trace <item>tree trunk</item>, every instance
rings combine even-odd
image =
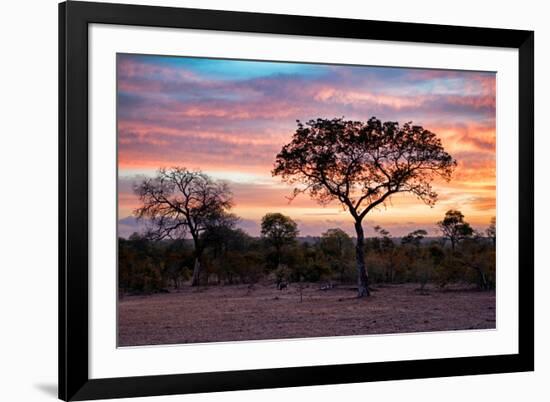
[[[343,283],[344,281],[345,266],[343,263],[344,257],[342,248],[341,241],[342,240],[338,239],[339,247],[339,263],[341,264],[340,269],[340,283]]]
[[[480,268],[476,268],[477,274],[478,272],[479,282],[479,286],[482,290],[486,290],[488,289],[488,285],[486,277],[482,270]]]
[[[281,264],[281,252],[282,246],[276,244],[275,246],[276,250],[276,254],[277,262],[276,268],[279,268]]]
[[[357,236],[356,249],[356,260],[358,276],[358,297],[370,296],[370,292],[368,287],[369,283],[368,278],[368,274],[365,266],[364,255],[364,233],[361,222],[359,221],[355,223],[355,227]]]
[[[196,256],[195,259],[194,268],[192,277],[191,286],[198,286],[200,281],[200,260],[199,256]]]
[[[200,285],[200,274],[201,266],[200,261],[203,249],[199,241],[199,237],[197,233],[192,233],[192,236],[194,244],[194,255],[195,257],[194,266],[191,284],[192,287]]]

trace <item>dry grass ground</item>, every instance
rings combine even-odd
[[[470,289],[443,289],[431,288],[424,294],[418,291],[418,285],[413,284],[380,286],[369,298],[355,299],[353,290],[342,288],[336,288],[321,292],[318,285],[312,284],[303,290],[303,303],[296,285],[280,292],[275,286],[257,285],[250,289],[247,285],[215,286],[199,289],[187,287],[170,293],[145,296],[126,296],[119,303],[119,346],[169,344],[270,339],[434,331],[495,328],[495,291],[483,292]]]

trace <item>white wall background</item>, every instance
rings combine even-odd
[[[0,16],[0,97],[1,101],[0,140],[0,315],[0,401],[55,401],[57,373],[57,0],[28,0],[2,3]],[[546,187],[548,168],[545,164],[550,143],[545,116],[550,106],[549,86],[550,62],[550,26],[545,2],[532,0],[510,2],[467,0],[444,2],[436,0],[335,1],[301,0],[254,1],[250,0],[172,0],[142,1],[133,3],[295,14],[525,29],[535,29],[536,57],[536,251],[536,372],[528,373],[296,388],[134,399],[133,401],[250,401],[311,400],[320,401],[343,400],[470,401],[507,400],[546,401],[550,396],[547,381],[550,376],[550,319],[546,309],[550,304],[550,297],[546,289],[550,276],[545,250],[549,217],[545,204],[549,192]]]

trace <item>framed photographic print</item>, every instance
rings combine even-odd
[[[534,370],[533,245],[534,32],[527,31],[69,1],[59,5],[60,248],[59,255],[59,395],[64,401],[525,371]]]

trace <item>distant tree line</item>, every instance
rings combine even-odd
[[[128,239],[119,238],[119,288],[126,293],[155,293],[190,285],[195,281],[195,286],[205,286],[264,283],[275,286],[308,283],[336,286],[353,286],[356,280],[355,240],[340,228],[329,229],[320,236],[306,241],[300,238],[296,223],[290,218],[279,213],[269,213],[263,217],[261,227],[261,237],[253,237],[236,227],[236,221],[203,232],[201,239],[203,246],[199,275],[193,280],[196,256],[193,239],[158,239],[135,233]],[[381,284],[418,283],[421,291],[428,282],[442,287],[455,283],[471,284],[483,289],[490,289],[495,287],[495,244],[496,240],[495,221],[490,224],[484,234],[471,229],[460,212],[451,209],[439,223],[442,237],[428,238],[425,230],[416,230],[400,238],[393,238],[390,232],[379,226],[374,227],[375,236],[366,238],[364,246],[365,262],[368,267],[372,287]],[[463,230],[458,238],[454,237],[454,231],[448,226],[460,224],[469,226],[470,231]]]

